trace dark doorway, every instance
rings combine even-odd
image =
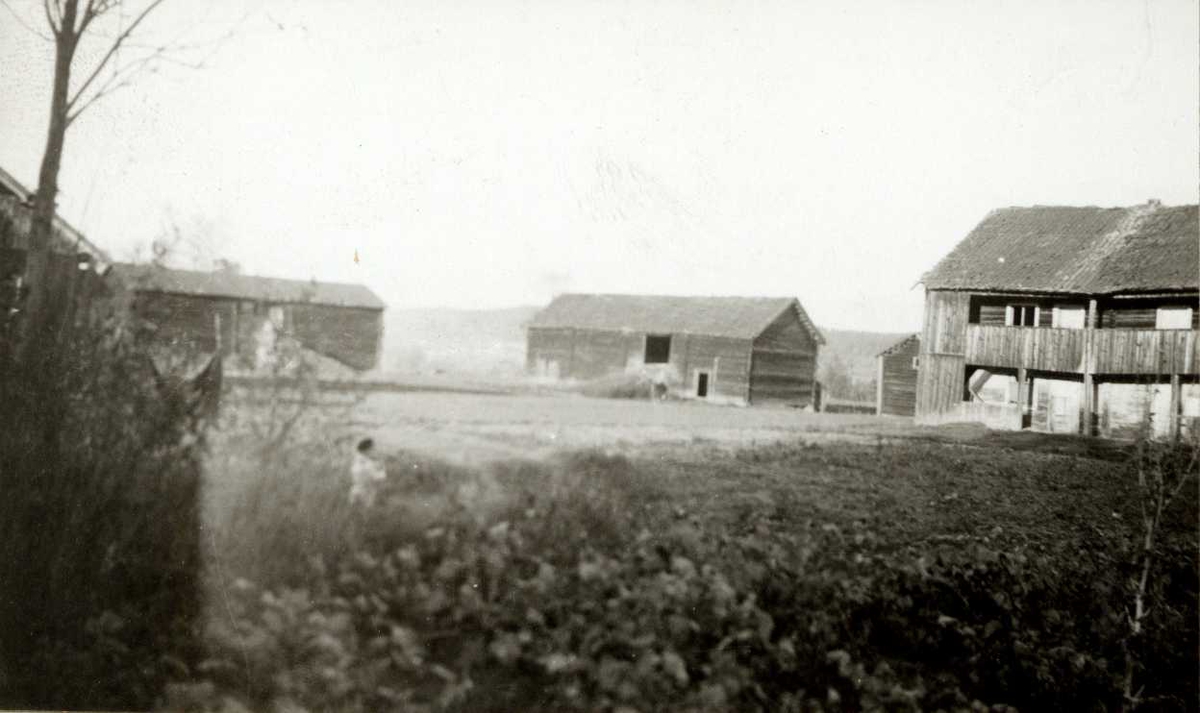
[[[708,393],[709,374],[706,372],[700,372],[698,375],[696,396],[702,398],[706,398]]]

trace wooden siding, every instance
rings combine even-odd
[[[967,343],[966,362],[975,365],[1017,368],[1022,367],[1035,370],[1067,372],[1082,372],[1086,331],[1079,329],[1065,329],[1034,327],[1016,327],[968,325],[966,332]]]
[[[564,379],[593,380],[624,374],[649,375],[663,380],[680,396],[694,399],[697,373],[708,372],[708,399],[744,403],[748,397],[751,344],[750,340],[690,334],[672,334],[668,364],[644,364],[645,333],[585,329],[532,327],[527,330],[526,367],[532,375]]]
[[[748,378],[751,368],[751,341],[725,337],[716,337],[701,335],[685,335],[682,341],[684,345],[683,366],[688,379],[685,386],[689,395],[695,395],[690,390],[695,387],[691,376],[698,370],[710,371],[709,398],[745,404],[750,398],[750,383]]]
[[[1195,297],[1188,298],[1171,298],[1128,300],[1103,300],[1099,306],[1099,328],[1155,329],[1158,307],[1192,307],[1192,329],[1200,329],[1200,304]]]
[[[926,422],[926,418],[952,410],[963,400],[965,372],[966,330],[969,314],[969,295],[965,293],[927,290],[923,331],[921,335],[916,404],[916,416],[919,421]]]
[[[64,327],[85,321],[107,292],[101,277],[92,270],[80,270],[76,255],[51,252],[49,256],[46,275],[46,288],[49,296],[46,305],[45,323],[53,326],[48,332],[64,334]],[[5,331],[16,326],[20,318],[9,319],[13,309],[19,310],[28,296],[28,285],[18,294],[16,279],[22,276],[25,267],[26,253],[21,249],[0,247],[0,340],[11,338]]]
[[[531,328],[527,329],[526,350],[526,369],[528,373],[544,377],[553,376],[568,377],[574,341],[573,330],[553,328]]]
[[[879,413],[889,415],[914,416],[916,407],[917,370],[912,364],[919,352],[919,341],[911,340],[901,349],[889,354],[878,357],[880,364],[880,394]]]
[[[1007,306],[1004,304],[989,304],[980,306],[978,318],[978,324],[987,325],[997,325],[1002,326],[1007,324]]]
[[[211,352],[217,348],[216,325],[219,317],[221,352],[252,360],[256,344],[253,336],[268,317],[268,310],[273,305],[223,298],[146,292],[135,294],[133,305],[137,313],[155,325],[157,340],[174,348],[193,353]],[[306,348],[358,370],[367,370],[377,366],[382,338],[382,314],[380,310],[297,304],[283,306],[291,319],[285,330]]]
[[[378,366],[383,332],[383,310],[308,304],[287,305],[291,318],[291,333],[306,347],[358,370],[368,370]]]
[[[963,357],[953,356],[922,354],[920,358],[915,414],[919,421],[927,415],[939,413],[949,410],[964,400],[965,363]]]
[[[226,354],[230,354],[237,342],[235,334],[237,303],[226,300],[154,293],[135,294],[133,304],[136,314],[154,324],[155,338],[158,342],[189,353],[210,353],[217,348],[216,315],[220,316],[222,332],[220,341]]]
[[[926,296],[925,318],[921,341],[922,354],[926,354],[963,356],[965,352],[965,333],[968,320],[969,297],[966,293],[931,291]]]
[[[640,363],[644,355],[644,335],[611,331],[558,328],[529,328],[527,335],[527,365],[531,372],[566,379],[591,380],[625,372],[632,359]],[[679,346],[676,340],[672,339],[670,358],[676,360]]]
[[[754,341],[749,374],[749,401],[756,404],[771,403],[799,406],[810,405],[813,401],[818,346],[794,309],[789,309],[764,330]]]

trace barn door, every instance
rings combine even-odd
[[[698,372],[696,396],[700,398],[706,398],[708,394],[709,380],[709,376],[708,372]]]

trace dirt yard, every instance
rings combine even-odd
[[[595,448],[625,452],[651,446],[699,443],[737,447],[807,438],[874,438],[912,431],[907,420],[858,415],[813,414],[790,409],[722,407],[682,402],[656,402],[590,398],[573,395],[488,395],[441,393],[380,393],[369,396],[356,411],[355,426],[374,437],[383,451],[419,451],[461,462],[474,462],[517,457],[538,458],[564,450]]]

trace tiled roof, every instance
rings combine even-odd
[[[528,326],[535,328],[568,328],[672,334],[685,333],[748,339],[755,338],[786,310],[794,307],[801,321],[819,344],[825,341],[796,298],[735,297],[695,297],[605,294],[564,294],[556,298],[544,309],[535,315]]]
[[[155,266],[118,263],[113,266],[113,275],[134,291],[231,298],[278,303],[305,303],[373,309],[385,309],[385,303],[364,285],[296,280],[245,275],[223,272],[206,272],[170,269]]]
[[[1197,205],[1167,207],[1154,202],[1127,208],[1063,207],[1040,206],[994,210],[921,280],[928,289],[1006,290],[1055,293],[1102,294],[1200,289],[1200,216]]]

